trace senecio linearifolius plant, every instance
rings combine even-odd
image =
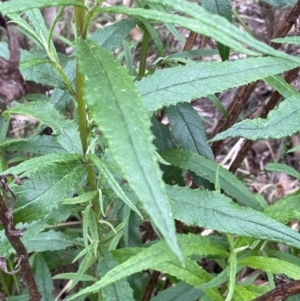
[[[233,136],[247,139],[236,159],[237,167],[255,140],[286,137],[299,131],[299,93],[289,83],[298,73],[300,58],[275,49],[282,43],[300,44],[298,36],[284,38],[299,15],[299,5],[294,1],[266,1],[273,5],[292,5],[282,24],[278,24],[278,38],[267,45],[232,23],[232,8],[229,0],[206,1],[162,0],[132,1],[131,6],[109,5],[103,1],[63,0],[11,0],[0,3],[0,24],[6,36],[0,44],[0,97],[2,101],[0,125],[1,168],[0,181],[0,221],[2,229],[0,240],[0,295],[9,300],[112,300],[132,301],[251,300],[280,300],[297,294],[300,276],[299,258],[300,234],[287,225],[290,221],[299,219],[299,198],[296,192],[269,206],[263,196],[254,194],[234,174],[236,167],[227,170],[214,161],[214,156],[220,149],[220,141]],[[182,28],[216,41],[216,49],[199,50],[165,56],[166,49],[157,30],[158,23],[176,39],[182,39],[177,30]],[[266,106],[260,118],[235,123],[258,80],[264,81],[277,91]],[[202,120],[189,102],[202,97],[210,97],[224,116],[224,125],[215,130],[214,137],[208,141]],[[30,116],[39,122],[37,126],[17,137],[11,135],[9,123],[17,115]],[[74,12],[75,19],[70,23],[73,39],[54,34],[54,29],[67,10]],[[226,111],[215,94],[239,86],[237,101]],[[138,68],[133,65],[132,52],[135,44],[127,36],[137,26],[143,33],[140,48]],[[91,24],[98,18],[112,18],[116,13],[128,16],[92,33]],[[281,164],[268,164],[267,170],[284,172],[299,179],[300,175],[294,168]],[[38,94],[27,93],[25,81],[31,81],[49,87],[48,93]],[[56,6],[58,12],[49,28],[45,24],[41,9]],[[149,45],[154,45],[160,58],[149,70],[146,63],[149,56]],[[73,52],[68,56],[57,52],[53,37],[70,46]],[[191,56],[208,56],[220,53],[220,61],[192,61]],[[31,50],[19,49],[20,31],[30,40]],[[275,276],[282,273],[289,281],[284,281],[275,288]],[[266,274],[266,286],[257,285],[256,278]],[[243,59],[228,60],[232,52],[243,54]],[[218,266],[215,271],[205,268],[204,261]],[[254,274],[244,277],[246,267],[256,270]],[[199,235],[204,228],[213,230],[211,235]],[[160,122],[163,114],[168,117],[168,126]],[[192,188],[186,185],[187,172],[192,181]],[[287,71],[286,79],[277,75]],[[282,95],[284,100],[273,110]],[[41,135],[45,129],[51,130],[47,135]]]

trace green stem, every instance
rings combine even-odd
[[[147,55],[149,44],[150,39],[150,35],[147,29],[145,27],[144,29],[144,33],[142,45],[141,52],[140,62],[138,78],[139,80],[143,78],[145,74],[146,66]]]
[[[87,117],[86,106],[83,94],[84,82],[83,76],[79,71],[79,67],[77,62],[76,71],[76,91],[77,111],[79,128],[80,136],[84,154],[86,154],[88,147],[88,138],[90,130],[88,124]],[[83,31],[83,27],[85,18],[85,12],[83,8],[76,8],[75,11],[76,16],[76,20],[77,36],[83,38],[86,36],[86,32]],[[97,185],[96,178],[93,167],[92,165],[88,165],[87,169],[89,185],[91,190],[97,190]],[[98,220],[100,217],[100,207],[97,198],[94,198],[92,201],[94,211]],[[80,1],[83,2],[83,0]]]

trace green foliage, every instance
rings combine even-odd
[[[230,137],[241,137],[252,140],[287,137],[299,131],[299,92],[277,74],[300,67],[299,57],[276,50],[240,29],[232,21],[230,0],[192,2],[180,0],[154,0],[136,1],[133,7],[101,5],[103,1],[64,0],[38,1],[12,0],[0,3],[0,13],[9,18],[29,39],[30,50],[22,50],[19,68],[25,80],[46,85],[49,93],[33,94],[7,105],[0,119],[0,202],[4,202],[8,218],[13,211],[13,222],[17,230],[2,223],[0,231],[0,254],[12,271],[18,247],[9,238],[9,232],[22,237],[42,300],[55,300],[59,278],[70,281],[64,300],[188,301],[193,300],[251,300],[264,294],[274,287],[273,275],[283,274],[292,279],[299,279],[299,264],[300,234],[289,226],[291,221],[300,219],[298,191],[268,205],[262,193],[255,194],[244,179],[239,178],[216,162],[210,143]],[[265,118],[243,120],[207,141],[206,125],[191,102],[205,96],[226,118],[231,118],[232,110],[227,112],[216,93],[248,84],[260,79],[274,88],[285,99]],[[216,40],[216,49],[189,50],[171,54],[161,37],[161,29],[182,41],[179,27]],[[67,6],[75,15],[70,38],[58,37],[72,47],[74,51],[70,56],[57,53],[52,30]],[[0,272],[0,289],[8,300],[28,300],[30,291],[19,286],[20,274],[13,276]],[[264,167],[267,172],[281,172],[300,180],[300,174],[296,169],[281,163],[269,163]],[[270,285],[262,287],[255,283],[259,273],[243,278],[245,267],[265,272]],[[59,6],[59,12],[48,30],[40,8]],[[22,116],[26,119],[25,129],[15,136],[8,122]],[[131,40],[130,33],[138,25],[144,35],[141,45]],[[11,48],[6,42],[0,42],[0,59],[9,60]],[[110,25],[92,32],[96,18],[110,20]],[[193,61],[194,58],[210,56],[219,53],[222,61]],[[284,37],[274,42],[300,44],[297,37]],[[294,1],[265,1],[275,6],[292,5]],[[115,13],[125,14],[129,17],[113,23]],[[232,60],[233,50],[246,58]],[[156,62],[151,61],[153,50],[158,54]],[[139,58],[139,71],[135,70]]]

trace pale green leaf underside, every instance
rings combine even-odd
[[[250,256],[252,257],[247,257],[244,259],[238,261],[238,264],[244,265],[254,269],[258,269],[275,274],[280,274],[282,273],[291,278],[296,280],[300,279],[300,267],[296,265],[280,259],[260,256]]]
[[[234,203],[227,197],[218,192],[172,186],[168,188],[168,194],[171,200],[173,214],[175,219],[179,220],[186,224],[216,230],[225,233],[235,234],[247,237],[254,237],[259,239],[268,240],[279,242],[300,248],[300,234],[288,227],[266,216],[260,212],[249,208],[242,207]]]
[[[182,150],[178,149],[176,150],[166,151],[161,154],[166,161],[171,163],[183,169],[188,169],[194,172],[198,175],[207,179],[213,183],[216,181],[216,173],[218,168],[218,178],[221,188],[225,190],[225,192],[236,198],[238,202],[245,205],[257,210],[261,209],[255,197],[242,182],[237,179],[234,175],[215,162],[197,154],[191,152],[187,150]]]
[[[300,179],[300,174],[297,170],[292,167],[285,164],[275,163],[268,163],[265,168],[265,170],[269,171],[278,172],[286,173],[287,174],[298,179]]]
[[[153,4],[166,5],[194,18],[191,18],[154,10],[150,9],[132,8],[121,7],[119,6],[103,8],[99,9],[103,12],[110,12],[126,14],[132,16],[139,17],[170,24],[176,24],[188,29],[196,33],[214,38],[217,41],[237,51],[245,53],[249,55],[258,55],[258,53],[250,50],[243,46],[243,44],[248,45],[259,52],[265,54],[289,59],[299,63],[299,59],[275,50],[269,46],[257,40],[246,33],[240,30],[225,19],[217,15],[213,15],[207,12],[200,6],[186,1],[178,0],[148,0],[146,1]]]
[[[157,71],[154,74],[144,78],[136,83],[137,88],[144,99],[144,104],[149,111],[152,112],[165,106],[173,105],[179,102],[189,102],[197,98],[203,97],[235,87],[241,86],[265,77],[283,72],[290,69],[296,68],[299,64],[283,59],[268,57],[252,58],[233,61],[217,62],[203,62]]]
[[[12,13],[16,13],[25,11],[30,9],[37,8],[56,6],[66,6],[68,5],[84,7],[86,6],[80,1],[72,0],[50,0],[52,1],[46,0],[11,0],[12,1],[0,3],[0,12],[4,15],[6,15]]]
[[[4,112],[4,116],[10,114],[20,114],[33,117],[39,120],[44,124],[48,125],[53,131],[53,135],[57,136],[57,140],[62,147],[66,149],[70,153],[76,153],[83,154],[81,142],[77,126],[73,121],[65,119],[54,107],[53,105],[48,102],[42,101],[36,101],[12,107]]]
[[[211,141],[223,140],[229,137],[243,137],[254,141],[260,139],[278,139],[286,136],[290,136],[300,130],[300,95],[294,95],[280,103],[277,109],[271,111],[266,119],[259,118],[252,120],[248,119],[238,123],[233,126],[229,129],[216,135]]]
[[[100,128],[107,140],[112,156],[128,182],[139,198],[155,224],[175,252],[180,256],[180,251],[176,242],[175,229],[174,222],[171,216],[170,207],[159,167],[157,161],[157,157],[154,146],[152,143],[153,137],[150,130],[150,123],[147,113],[142,104],[142,100],[135,88],[133,80],[126,71],[108,51],[93,44],[89,44],[83,40],[78,40],[76,44],[79,69],[84,76],[85,80],[84,87],[84,97],[95,122]]]
[[[133,274],[146,269],[160,269],[160,265],[166,262],[170,262],[177,259],[173,253],[169,248],[165,241],[161,241],[143,250],[139,249],[138,254],[131,257],[126,261],[113,269],[103,276],[101,280],[97,282],[93,285],[81,291],[77,294],[68,299],[71,300],[86,293],[96,291],[116,281]],[[185,256],[198,255],[218,255],[225,258],[229,255],[221,246],[205,237],[198,236],[193,234],[186,235],[178,235],[178,243],[182,251]],[[120,251],[123,252],[127,250],[125,249]]]
[[[288,37],[272,39],[272,42],[279,43],[287,44],[291,44],[300,45],[300,37],[298,36],[291,36],[293,37]]]

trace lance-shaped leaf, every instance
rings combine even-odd
[[[35,158],[24,162],[15,167],[11,167],[2,174],[15,174],[25,178],[21,185],[12,184],[11,188],[17,196],[17,201],[14,212],[14,220],[16,223],[20,221],[24,222],[28,222],[44,218],[46,214],[51,213],[54,208],[57,208],[59,203],[68,197],[70,197],[72,192],[74,193],[79,185],[86,170],[86,166],[82,159],[82,155],[66,154],[50,154],[44,156]]]
[[[53,131],[53,135],[57,136],[57,140],[61,146],[71,153],[76,153],[83,154],[79,133],[76,125],[73,121],[65,119],[55,108],[53,105],[48,102],[42,101],[35,101],[13,107],[7,110],[3,113],[4,117],[10,114],[20,114],[33,117],[39,120],[44,124],[50,127]]]
[[[213,14],[217,14],[225,18],[230,22],[232,22],[232,9],[231,5],[230,0],[199,0],[200,4],[204,8],[209,12]],[[222,44],[217,42],[217,46],[221,57],[223,62],[229,58],[230,48]]]
[[[55,0],[51,1],[45,0],[34,0],[30,1],[26,0],[12,0],[8,2],[1,2],[0,5],[0,12],[4,15],[6,15],[12,13],[23,12],[30,9],[37,8],[56,6],[65,6],[69,5],[74,6],[85,7],[85,6],[81,1],[71,0]]]
[[[89,287],[84,289],[70,298],[69,300],[72,300],[83,294],[96,291],[116,281],[133,274],[146,269],[153,269],[160,270],[160,266],[163,269],[168,269],[169,272],[173,271],[176,277],[181,278],[181,272],[186,269],[179,261],[168,246],[165,241],[161,241],[145,249],[139,248],[135,248],[121,249],[120,252],[126,254],[131,253],[130,258],[107,273],[101,278],[101,280]],[[228,254],[226,250],[217,243],[206,237],[203,237],[193,234],[187,235],[178,235],[178,243],[182,250],[183,254],[187,257],[193,255],[217,255],[223,258],[227,258]],[[207,276],[206,280],[210,281],[210,275],[203,270],[203,275]],[[176,274],[176,270],[174,267],[170,270],[170,265],[177,265],[178,276]],[[198,284],[204,283],[199,276],[198,280]],[[165,267],[164,263],[169,263],[169,265]],[[116,251],[116,256],[118,258],[118,251]]]
[[[142,104],[142,100],[135,88],[133,80],[126,71],[108,51],[94,44],[90,44],[83,40],[79,39],[76,44],[79,68],[85,79],[84,88],[84,97],[95,122],[100,128],[107,140],[112,155],[130,185],[140,199],[144,207],[151,217],[156,226],[161,232],[172,249],[179,257],[181,253],[176,242],[174,222],[171,213],[168,198],[166,194],[164,184],[161,178],[162,176],[158,166],[154,145],[152,143],[153,137],[150,130],[150,121]]]
[[[227,62],[202,62],[189,65],[166,69],[158,71],[136,83],[137,87],[144,99],[144,104],[149,111],[152,112],[165,106],[174,105],[179,102],[189,102],[200,97],[204,97],[217,92],[221,92],[230,88],[241,86],[265,77],[283,72],[295,68],[299,65],[284,59],[268,57],[252,58]]]
[[[151,9],[131,8],[118,6],[112,7],[101,8],[100,11],[105,12],[111,12],[124,14],[170,24],[176,24],[195,32],[196,33],[211,37],[229,47],[237,51],[252,55],[258,55],[258,53],[248,49],[243,45],[248,45],[252,48],[264,54],[288,59],[299,63],[299,58],[291,56],[287,54],[275,50],[271,47],[259,41],[248,34],[242,31],[223,18],[217,15],[212,15],[196,4],[181,0],[147,0],[148,3],[153,4],[164,5],[191,17],[185,17],[165,12],[157,11]]]
[[[257,210],[261,209],[259,204],[255,197],[242,182],[237,179],[234,175],[224,168],[215,162],[197,154],[191,152],[187,150],[176,150],[172,150],[164,152],[161,155],[166,161],[183,169],[188,169],[194,172],[198,175],[208,180],[213,183],[216,181],[216,174],[218,170],[218,178],[220,186],[224,191],[237,199],[239,203],[243,204]]]
[[[255,210],[237,205],[232,200],[218,192],[196,189],[185,188],[174,186],[168,187],[168,194],[171,200],[173,214],[175,218],[188,225],[195,225],[209,229],[213,229],[225,233],[235,234],[247,237],[254,237],[259,239],[268,240],[279,242],[299,248],[300,246],[300,234],[288,227],[266,216],[260,212]]]
[[[300,96],[297,94],[286,99],[279,104],[278,108],[270,112],[267,118],[265,119],[260,118],[252,120],[248,119],[238,123],[233,126],[227,130],[218,134],[212,139],[209,141],[214,141],[223,140],[229,137],[243,137],[254,141],[260,139],[278,139],[286,136],[290,136],[295,133],[299,131],[300,127]]]

